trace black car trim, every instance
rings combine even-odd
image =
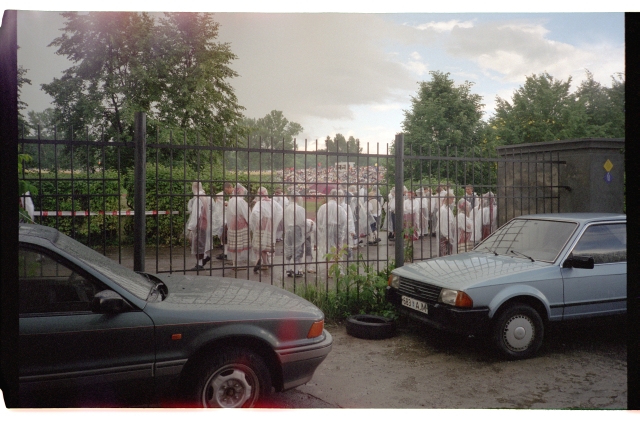
[[[138,330],[150,328],[155,328],[152,324],[147,326],[139,326],[111,328],[95,329],[79,330],[48,332],[21,334],[19,335],[28,337],[38,335],[51,335],[60,334],[91,333],[110,332],[124,330]],[[35,316],[35,314],[28,316],[20,316],[23,318],[29,318],[42,317],[42,315]],[[68,316],[72,314],[59,314],[56,316]],[[135,312],[135,311],[126,312],[126,313]],[[46,315],[49,316],[54,316],[52,315]]]
[[[182,359],[178,360],[174,360],[161,362],[156,363],[153,372],[155,377],[163,377],[177,375],[181,373],[183,367],[187,363],[188,359]]]
[[[565,307],[587,306],[590,305],[603,304],[617,302],[626,302],[627,298],[625,297],[623,298],[617,298],[604,300],[594,301],[584,302],[580,302],[567,303],[563,306]]]
[[[49,374],[26,376],[19,376],[19,383],[31,383],[60,380],[88,377],[93,377],[106,376],[114,374],[137,372],[143,372],[152,375],[154,363],[146,363],[144,364],[140,364],[107,368],[93,369],[89,370],[65,372],[63,373]]]

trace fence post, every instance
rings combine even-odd
[[[394,225],[395,241],[395,257],[396,267],[404,266],[404,240],[402,228],[403,226],[403,206],[404,200],[403,196],[404,178],[404,134],[401,133],[396,135],[394,147],[395,149],[395,198],[396,208]]]
[[[134,272],[145,272],[146,221],[145,213],[146,209],[146,114],[143,112],[135,112],[134,134],[135,152],[134,162],[135,166],[134,173],[134,240]]]

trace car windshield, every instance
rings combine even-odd
[[[569,222],[529,219],[514,219],[500,228],[475,248],[476,251],[488,251],[496,254],[514,256],[546,262],[554,262],[560,252],[576,228],[578,224]]]
[[[61,233],[60,233],[55,243],[60,249],[72,255],[110,279],[140,299],[145,300],[149,294],[154,285],[146,276],[137,273],[119,264],[77,241]]]

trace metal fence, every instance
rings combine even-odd
[[[397,136],[391,153],[388,146],[360,152],[320,152],[308,148],[307,142],[294,148],[249,138],[232,141],[202,140],[183,134],[146,134],[144,115],[137,117],[136,133],[133,141],[91,140],[58,140],[55,129],[47,140],[40,133],[19,139],[20,152],[29,154],[33,160],[24,164],[22,177],[34,185],[35,222],[54,227],[132,269],[160,273],[189,273],[251,279],[294,290],[301,284],[340,290],[331,276],[332,266],[357,272],[383,271],[391,264],[400,265],[407,261],[430,258],[439,255],[437,231],[433,214],[440,208],[428,206],[441,197],[435,195],[438,186],[452,190],[457,201],[463,196],[467,184],[480,196],[489,192],[494,194],[499,222],[519,214],[513,207],[516,195],[520,205],[525,197],[547,212],[557,211],[560,199],[557,181],[560,161],[551,157],[483,157],[467,152],[434,152],[410,145],[404,146],[403,134]],[[278,239],[268,267],[264,263],[254,272],[255,263],[243,259],[240,263],[230,263],[220,245],[222,234],[214,235],[209,260],[201,270],[193,271],[196,258],[185,235],[189,200],[194,197],[190,187],[194,181],[201,182],[208,197],[223,192],[224,183],[241,184],[249,191],[244,200],[251,206],[260,187],[265,187],[272,198],[276,188],[281,188],[286,196],[303,199],[307,218],[314,220],[319,209],[328,202],[331,189],[356,190],[354,206],[356,237],[347,249],[331,253],[331,249],[312,250],[310,259],[303,253],[302,276],[287,277],[287,270],[295,268],[285,260],[284,232]],[[380,201],[380,217],[372,220],[359,210],[368,209],[370,197]],[[526,178],[513,179],[514,172],[500,172],[515,165],[531,174]],[[405,189],[419,201],[407,202],[402,195],[389,202],[388,192],[403,193]],[[319,240],[317,225],[311,238],[317,247]],[[411,226],[407,220],[415,211],[417,218]],[[417,228],[419,233],[415,239],[408,234]],[[318,251],[328,251],[329,256],[319,257]],[[388,237],[394,226],[397,230],[393,238]],[[225,207],[223,219],[227,220],[229,212]],[[370,232],[374,221],[377,233]],[[363,218],[367,225],[358,226]],[[501,205],[511,205],[507,211]]]

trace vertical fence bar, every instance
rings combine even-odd
[[[404,247],[402,226],[403,214],[403,189],[404,183],[403,179],[404,175],[404,134],[401,133],[396,135],[395,142],[395,187],[396,197],[395,195],[396,209],[394,226],[395,238],[395,257],[396,267],[404,266]]]
[[[145,213],[146,207],[145,203],[146,197],[146,117],[144,112],[135,112],[134,136],[135,148],[134,192],[135,190],[134,205],[134,271],[140,272],[144,272],[145,267],[146,225],[145,227],[146,218]]]

